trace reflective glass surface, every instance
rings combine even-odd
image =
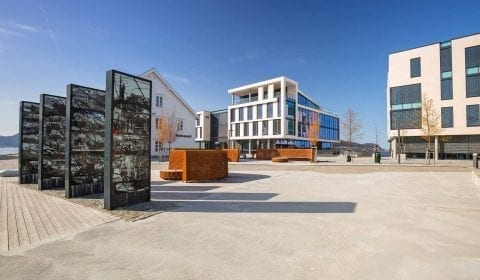
[[[28,102],[22,101],[20,108],[20,140],[19,147],[20,145],[19,158],[19,184],[28,184],[37,183],[38,177],[38,170],[39,126],[39,103]]]
[[[41,164],[40,176],[41,188],[64,187],[65,156],[65,130],[66,108],[66,98],[57,96],[42,94],[41,97],[41,106],[40,123],[42,131],[40,153]]]
[[[112,123],[112,145],[111,149],[112,165],[112,185],[117,192],[125,192],[134,191],[149,187],[150,177],[150,120],[151,109],[150,105],[151,83],[142,79],[132,76],[114,72],[113,77]]]
[[[103,164],[104,156],[105,96],[105,92],[101,90],[93,89],[76,85],[70,85],[68,94],[70,99],[70,114],[68,117],[70,124],[69,157],[67,157],[70,175],[68,183],[73,196],[83,194],[94,193],[103,191],[103,184],[104,168]]]

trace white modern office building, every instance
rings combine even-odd
[[[319,126],[317,136],[320,149],[330,149],[333,142],[339,142],[339,116],[323,108],[311,98],[299,90],[298,83],[286,77],[279,77],[272,79],[242,86],[228,90],[232,101],[227,113],[228,119],[227,133],[230,147],[238,147],[245,153],[250,153],[258,148],[265,148],[310,147],[307,135],[311,121],[317,117]]]
[[[425,157],[426,142],[422,137],[422,97],[425,96],[433,101],[434,108],[441,117],[441,133],[434,138],[434,158],[447,159],[466,159],[471,158],[473,152],[480,152],[480,34],[475,34],[406,50],[391,53],[388,60],[387,101],[387,131],[393,154],[397,155],[397,148],[408,157]],[[402,141],[399,141],[399,133]]]
[[[195,123],[196,113],[185,100],[166,80],[155,68],[153,68],[138,76],[152,81],[152,126],[151,137],[152,145],[151,154],[154,159],[161,155],[168,155],[169,148],[195,148]],[[161,145],[158,140],[157,130],[160,118],[171,118],[173,119],[175,132],[175,140],[169,144]]]

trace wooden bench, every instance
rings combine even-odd
[[[160,172],[160,177],[165,180],[181,180],[183,171],[181,170],[163,170],[161,171]]]
[[[289,158],[287,157],[273,157],[272,160],[272,162],[288,162],[289,160]]]

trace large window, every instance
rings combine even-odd
[[[441,74],[440,72],[441,80],[441,100],[448,100],[453,98],[452,74],[452,61],[451,42],[447,41],[449,42],[444,42],[440,44],[440,66]]]
[[[339,118],[334,116],[324,114],[320,114],[320,137],[321,139],[334,140],[339,140]]]
[[[273,103],[271,102],[267,104],[267,118],[272,118],[273,116]]]
[[[453,107],[442,107],[441,110],[441,127],[444,128],[448,128],[453,127]]]
[[[250,123],[246,122],[243,124],[243,128],[244,132],[243,135],[245,136],[249,136],[249,124]]]
[[[254,121],[256,122],[253,122],[252,132],[252,136],[258,136],[258,122]]]
[[[280,99],[277,103],[277,117],[280,117],[281,115],[281,104]]]
[[[259,119],[263,118],[263,113],[262,108],[263,104],[258,104],[257,107],[257,119]]]
[[[238,137],[240,136],[240,125],[241,124],[237,123],[235,125],[235,136]]]
[[[293,119],[289,119],[285,120],[287,121],[287,135],[295,135],[295,120]]]
[[[307,137],[310,126],[311,121],[317,117],[319,122],[319,127],[318,136],[320,139],[335,140],[339,140],[339,119],[338,117],[316,112],[302,108],[298,108],[298,129],[297,136],[303,137]]]
[[[247,109],[247,120],[252,120],[253,110],[253,106],[248,106]]]
[[[291,116],[294,117],[295,115],[295,102],[293,100],[287,99],[286,103],[287,107],[287,116]]]
[[[452,78],[448,78],[446,79],[442,79],[441,82],[441,99],[444,100],[448,100],[453,98],[453,89]]]
[[[391,123],[391,128],[392,130],[401,129],[417,129],[421,128],[421,109],[412,109],[410,110],[405,110],[391,111],[390,119]]]
[[[480,112],[479,107],[480,107],[477,103],[476,105],[468,105],[466,106],[467,120],[467,127],[480,126]]]
[[[231,122],[235,122],[235,109],[231,109],[230,112],[230,120]]]
[[[280,119],[276,119],[274,120],[273,121],[273,135],[280,135],[281,133],[281,121]]]
[[[244,119],[244,108],[239,108],[239,121],[243,121]]]
[[[408,129],[421,128],[421,84],[413,84],[402,86],[390,88],[390,99],[391,111],[390,113],[391,129]]]
[[[320,109],[320,106],[315,103],[300,93],[298,93],[298,104],[301,105],[309,107],[315,109]]]
[[[262,135],[268,135],[268,122],[269,121],[266,120],[262,121]]]
[[[414,58],[410,60],[410,74],[412,78],[415,77],[420,77],[421,75],[421,61],[419,57],[418,58]]]
[[[475,97],[480,96],[480,46],[470,47],[465,49],[465,54],[466,76],[466,97]]]

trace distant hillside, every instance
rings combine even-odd
[[[17,134],[10,136],[0,136],[0,147],[18,147],[19,141],[19,135],[17,132]]]
[[[374,149],[375,144],[373,143],[366,143],[362,144],[360,143],[352,142],[351,146],[351,150],[356,153],[360,156],[370,156],[372,153]],[[334,143],[332,149],[332,150],[336,150],[342,152],[348,149],[348,142],[344,141],[340,141],[340,143]],[[383,150],[381,146],[381,150]]]

